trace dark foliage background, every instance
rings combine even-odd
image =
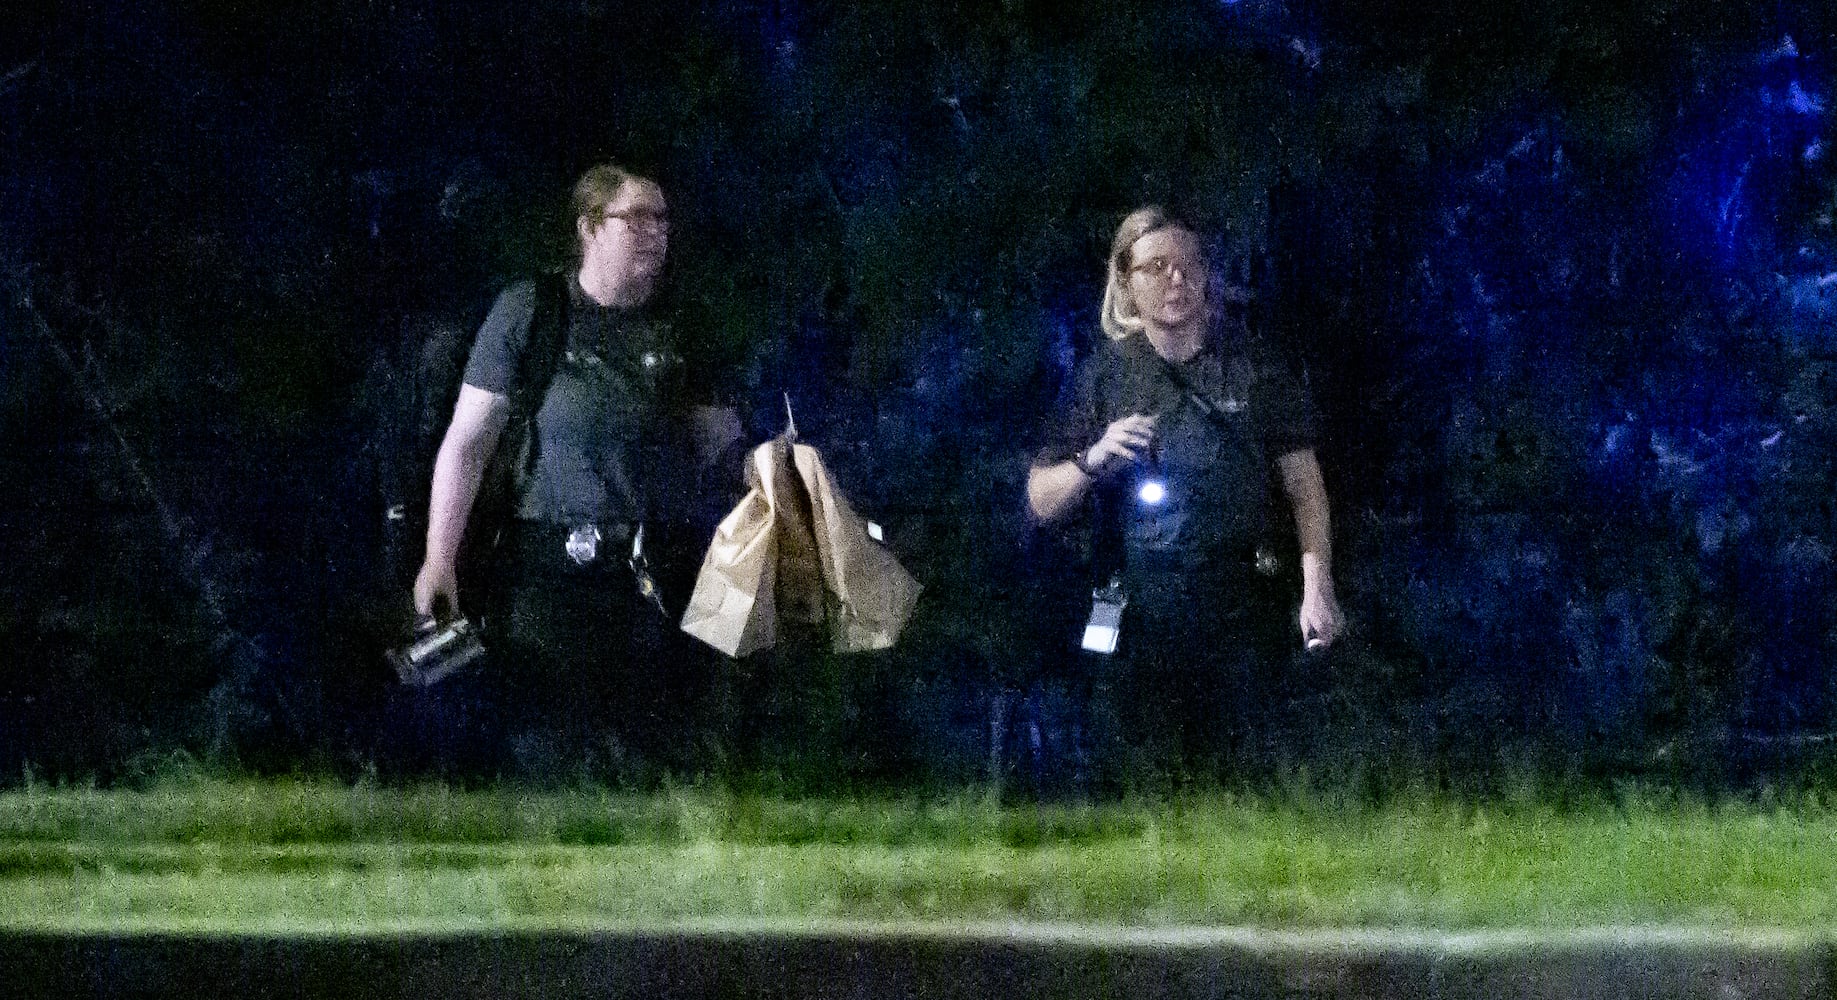
[[[1663,774],[1727,785],[1817,755],[1832,703],[1832,323],[1837,310],[1830,106],[1836,17],[1823,3],[1525,0],[1501,4],[1198,0],[1090,5],[792,0],[444,5],[330,2],[18,4],[0,48],[0,253],[7,283],[0,360],[0,774],[132,779],[178,751],[282,769],[437,766],[466,741],[464,712],[403,702],[374,653],[404,597],[388,560],[377,427],[410,360],[405,316],[470,316],[504,277],[558,261],[560,195],[579,168],[609,156],[662,179],[677,214],[671,293],[704,352],[742,373],[754,433],[779,430],[782,393],[929,590],[923,614],[896,656],[848,661],[788,653],[747,671],[764,714],[757,763],[800,781],[962,779],[986,765],[991,740],[1049,768],[1072,698],[1056,678],[1079,600],[1058,547],[1028,532],[1021,484],[1043,411],[1092,341],[1106,239],[1123,211],[1154,199],[1194,212],[1306,368],[1324,414],[1342,596],[1358,627],[1325,676],[1269,759],[1322,772],[1490,787],[1517,774]]]

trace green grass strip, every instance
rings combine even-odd
[[[586,929],[729,921],[1102,924],[1127,927],[1404,928],[1464,929],[1647,925],[1837,929],[1837,811],[1820,802],[1710,806],[1651,797],[1560,812],[1531,803],[1476,805],[1426,798],[1382,807],[1210,797],[1098,807],[995,807],[979,800],[822,802],[745,797],[698,789],[650,796],[347,786],[321,782],[204,782],[139,792],[38,788],[0,795],[0,927],[42,930],[257,931],[516,928]]]

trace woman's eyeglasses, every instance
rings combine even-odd
[[[1165,284],[1171,281],[1173,275],[1177,270],[1182,277],[1189,280],[1202,273],[1203,266],[1198,261],[1188,260],[1175,260],[1161,255],[1157,255],[1128,268],[1129,274],[1142,274],[1157,284]]]

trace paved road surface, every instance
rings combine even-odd
[[[1697,1000],[1837,998],[1837,935],[1638,928],[1563,932],[1286,932],[1199,928],[1150,931],[998,924],[927,927],[831,924],[805,926],[728,924],[639,931],[263,936],[204,935],[0,934],[0,997],[156,997],[413,998],[630,997],[652,1000],[712,997],[827,998],[989,997],[1252,998],[1460,998],[1464,1000]]]

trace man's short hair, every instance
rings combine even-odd
[[[576,255],[584,251],[578,233],[579,219],[591,217],[597,220],[628,182],[656,183],[647,178],[614,163],[602,163],[589,168],[579,178],[573,188],[569,221],[570,230],[575,233],[574,242]]]

